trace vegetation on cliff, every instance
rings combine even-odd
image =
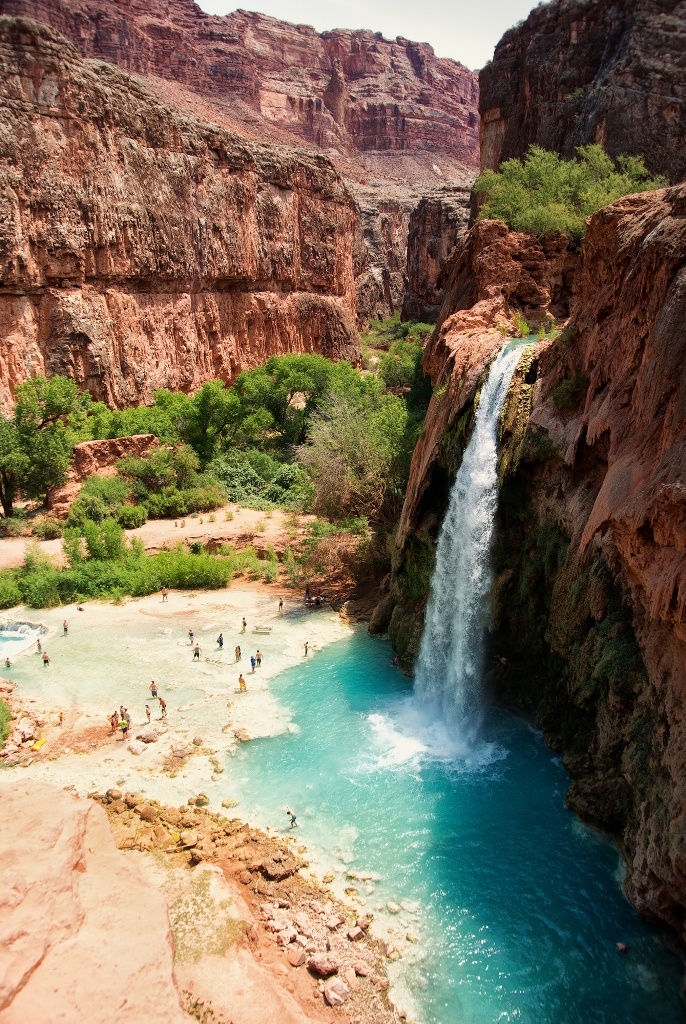
[[[505,160],[499,171],[485,170],[476,181],[474,191],[485,195],[486,200],[479,213],[479,219],[501,219],[513,230],[532,232],[539,237],[550,231],[561,231],[577,242],[583,237],[586,227],[586,218],[600,209],[626,195],[666,186],[667,179],[651,176],[641,157],[619,156],[614,162],[598,144],[578,147],[578,160],[564,160],[556,153],[531,144],[525,158]]]

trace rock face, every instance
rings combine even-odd
[[[46,505],[57,516],[66,515],[86,479],[95,474],[109,475],[115,473],[115,464],[126,455],[145,457],[158,443],[157,438],[151,434],[119,438],[82,442],[74,446],[72,461],[66,482],[58,488],[53,488],[48,492]]]
[[[352,317],[355,307],[353,254],[356,203],[326,156],[250,143],[230,132],[176,113],[156,100],[141,83],[108,64],[84,61],[73,47],[49,28],[13,18],[0,19],[0,115],[3,137],[0,172],[3,188],[3,215],[0,224],[0,398],[7,404],[12,386],[36,372],[67,373],[113,407],[150,400],[156,387],[190,391],[212,376],[230,381],[240,369],[261,363],[271,354],[311,350],[335,358],[359,359],[359,341]]]
[[[0,794],[0,859],[3,897],[0,910],[0,1020],[5,1024],[58,1017],[69,1024],[86,1021],[139,1023],[153,1019],[168,1024],[181,1024],[188,1019],[182,1011],[173,973],[174,946],[165,900],[116,849],[103,809],[89,802],[79,801],[59,790],[42,784],[4,780]]]
[[[0,13],[25,16],[50,25],[72,41],[84,56],[106,60],[136,74],[170,80],[226,106],[237,125],[242,121],[252,134],[257,124],[275,132],[275,141],[299,141],[324,149],[334,148],[342,152],[441,153],[474,168],[478,163],[478,75],[453,60],[437,58],[431,46],[401,38],[391,40],[371,31],[336,30],[319,34],[312,28],[241,10],[220,18],[206,14],[191,0],[111,0],[0,0]]]
[[[501,495],[493,598],[492,649],[510,662],[490,672],[489,687],[503,699],[533,711],[573,778],[567,806],[616,837],[626,863],[626,891],[642,915],[670,925],[685,938],[686,879],[686,732],[682,710],[686,692],[686,332],[684,328],[686,304],[686,185],[624,198],[591,217],[575,277],[571,317],[561,334],[525,348],[501,417]],[[461,256],[454,259],[441,322],[426,355],[434,380],[445,382],[443,413],[435,395],[412,467],[391,588],[397,602],[389,630],[407,663],[413,658],[412,631],[418,632],[431,566],[431,543],[442,495],[453,478],[469,433],[469,397],[477,391],[481,372],[500,344],[490,324],[517,300],[532,319],[533,303],[555,295],[569,269],[561,249],[535,261],[530,236],[514,236],[495,222],[484,222],[471,232]]]
[[[460,188],[445,186],[433,194],[423,198],[414,210],[409,220],[407,250],[407,283],[402,308],[402,320],[436,323],[443,297],[443,290],[438,282],[442,275],[447,257],[455,246],[466,234],[469,217],[470,185]]]
[[[684,62],[686,58],[686,17],[682,0],[558,0],[536,7],[523,23],[507,32],[496,47],[494,58],[480,72],[481,167],[496,169],[504,159],[523,156],[532,142],[571,158],[577,145],[600,142],[611,155],[627,154],[643,156],[649,169],[675,182],[686,177]]]

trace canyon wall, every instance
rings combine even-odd
[[[522,156],[532,142],[571,158],[580,144],[601,143],[612,156],[627,154],[643,156],[649,169],[676,183],[686,177],[685,114],[686,8],[682,0],[555,0],[535,8],[524,22],[505,33],[495,49],[494,58],[480,72],[481,167],[496,169],[503,160]]]
[[[669,924],[686,940],[686,723],[683,712],[686,689],[686,304],[686,184],[620,200],[591,217],[579,262],[556,235],[541,241],[511,232],[500,221],[478,223],[449,264],[448,288],[438,328],[426,353],[427,366],[437,387],[414,459],[394,557],[389,631],[407,669],[416,655],[440,517],[468,438],[484,370],[513,326],[514,309],[534,324],[571,300],[571,314],[562,332],[526,345],[501,417],[501,494],[490,635],[491,651],[508,659],[489,673],[488,686],[496,699],[533,712],[574,780],[566,803],[585,820],[608,831],[618,841],[627,869],[625,889],[639,911],[651,920]]]
[[[169,80],[224,105],[251,132],[259,122],[261,130],[277,132],[274,141],[296,141],[349,154],[358,152],[444,154],[469,167],[478,166],[478,75],[454,60],[436,58],[432,46],[400,38],[391,40],[369,30],[336,30],[319,34],[310,26],[292,24],[240,9],[224,17],[209,16],[190,0],[5,0],[0,0],[0,13],[25,16],[50,25],[72,41],[85,57],[104,59],[134,73]],[[290,140],[277,133],[289,132]]]
[[[478,76],[457,62],[436,57],[430,45],[399,38],[391,41],[372,31],[336,30],[319,34],[312,28],[241,10],[220,18],[206,14],[190,0],[0,0],[0,14],[27,16],[51,26],[72,41],[84,57],[103,59],[141,77],[158,99],[194,117],[216,123],[250,140],[303,147],[326,152],[352,189],[360,206],[354,247],[358,324],[363,327],[371,317],[386,317],[401,309],[407,281],[407,240],[410,215],[419,202],[439,184],[469,190],[478,167]]]
[[[273,354],[303,350],[358,361],[360,341],[355,328],[354,244],[357,213],[355,201],[329,160],[321,154],[247,142],[235,133],[181,114],[156,100],[141,82],[107,63],[85,61],[71,45],[50,28],[22,19],[0,18],[0,94],[2,213],[0,224],[0,402],[8,404],[14,384],[37,372],[67,373],[113,407],[148,401],[159,386],[190,391],[212,376],[229,381],[243,368],[260,364]]]

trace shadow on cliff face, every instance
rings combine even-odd
[[[627,866],[626,891],[640,912],[653,920],[667,922],[685,940],[686,890],[683,851],[686,841],[686,739],[681,711],[686,685],[686,438],[684,287],[686,185],[623,199],[591,217],[575,279],[572,313],[564,332],[525,348],[501,417],[499,533],[495,548],[491,650],[510,662],[491,671],[486,682],[493,699],[533,713],[574,779],[566,803],[584,819],[616,837]],[[516,308],[507,265],[483,266],[489,249],[477,246],[475,232],[493,230],[478,224],[463,250],[452,306],[446,304],[425,360],[436,388],[415,457],[396,543],[389,632],[407,671],[417,653],[430,577],[433,543],[454,471],[469,434],[469,423],[484,367],[503,342],[493,324],[512,326]],[[529,239],[503,232],[502,238],[525,263]],[[506,286],[482,294],[484,278],[493,286],[501,274]]]

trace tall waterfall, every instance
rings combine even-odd
[[[470,748],[476,739],[482,718],[481,678],[483,671],[484,630],[486,625],[488,600],[492,582],[490,552],[497,502],[497,426],[507,390],[521,353],[504,349],[493,363],[480,397],[474,429],[453,486],[448,509],[441,529],[416,674],[415,693],[419,705],[434,718],[442,721],[461,746]]]

